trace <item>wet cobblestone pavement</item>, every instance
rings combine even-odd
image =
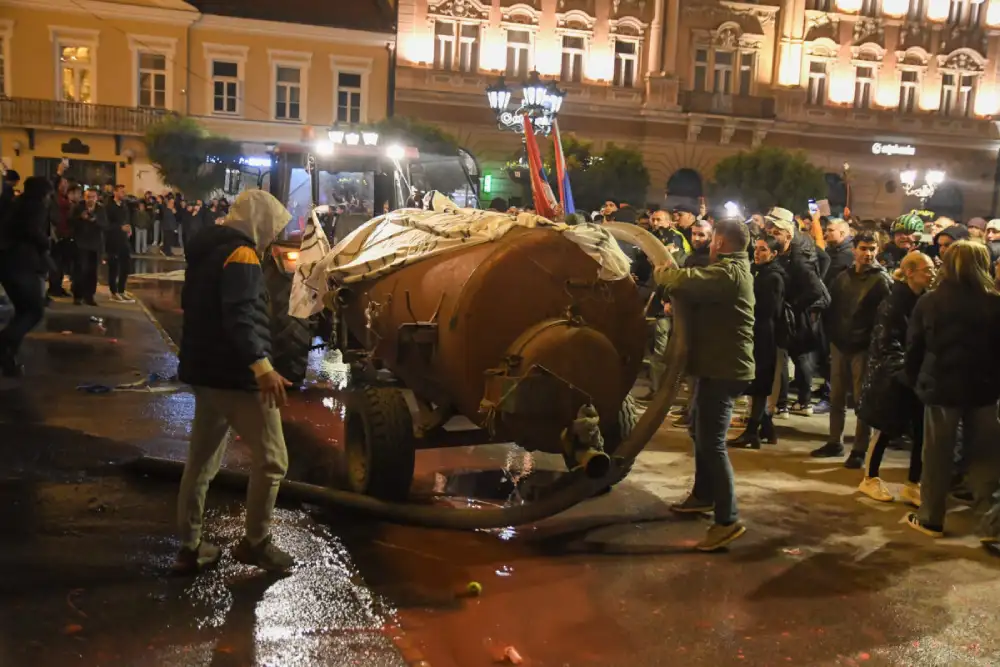
[[[105,333],[83,313],[59,304],[27,344],[28,378],[0,385],[0,665],[410,665],[469,667],[502,664],[509,646],[531,667],[786,665],[1000,666],[1000,562],[979,547],[970,510],[956,504],[947,518],[953,535],[934,543],[903,526],[904,505],[876,503],[855,494],[859,474],[830,461],[809,460],[807,452],[825,434],[825,418],[795,418],[780,425],[778,447],[732,453],[742,513],[751,531],[727,553],[707,556],[690,550],[707,526],[705,519],[677,520],[666,505],[686,493],[692,468],[683,432],[665,425],[626,481],[608,494],[533,527],[455,534],[377,523],[332,510],[282,506],[275,529],[276,539],[303,563],[285,579],[263,577],[227,559],[218,570],[190,580],[167,576],[176,542],[172,535],[174,490],[171,483],[122,475],[117,464],[144,451],[181,459],[193,405],[188,392],[89,394],[75,390],[83,382],[121,383],[155,372],[172,372],[173,355],[138,307],[113,306],[100,310]],[[558,474],[559,460],[504,446],[420,451],[417,485],[454,495],[457,502],[505,503],[533,477]],[[285,415],[287,437],[302,475],[313,452],[338,450],[343,433],[337,396],[314,391],[297,394]],[[241,536],[241,502],[226,491],[210,494],[209,536],[228,546]],[[135,290],[172,336],[179,322],[173,287],[137,285]],[[904,478],[904,455],[893,452],[883,467],[890,487]],[[226,465],[245,466],[245,454],[235,441]],[[478,598],[460,595],[473,580],[483,586]]]

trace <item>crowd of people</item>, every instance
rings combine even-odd
[[[609,200],[600,212],[602,220],[630,221],[648,228],[672,253],[679,268],[651,267],[635,249],[623,248],[632,258],[634,279],[654,290],[649,314],[657,319],[651,342],[652,391],[663,369],[656,367],[669,338],[677,305],[684,305],[690,344],[687,373],[692,395],[687,408],[678,411],[674,424],[689,428],[696,447],[696,479],[690,497],[673,507],[678,512],[714,512],[716,522],[699,548],[715,551],[746,531],[738,519],[728,447],[756,449],[779,442],[774,420],[823,415],[828,421],[826,443],[810,452],[814,458],[842,458],[845,468],[863,470],[858,491],[880,502],[897,500],[880,477],[880,466],[887,447],[910,448],[910,466],[899,499],[916,509],[905,517],[907,525],[931,537],[943,536],[948,495],[972,502],[988,502],[1000,484],[998,401],[1000,397],[1000,361],[993,344],[1000,327],[1000,297],[995,276],[1000,250],[1000,220],[974,219],[965,224],[941,217],[928,224],[914,211],[887,224],[776,209],[746,219],[710,218],[702,208],[681,204],[670,211],[634,212]],[[745,418],[733,417],[734,404],[742,393],[750,403]],[[845,434],[847,410],[853,405],[857,416],[853,438]],[[743,423],[743,433],[727,440],[728,428]],[[996,534],[984,536],[984,543],[995,546]]]
[[[226,199],[187,201],[183,194],[175,192],[156,195],[148,191],[141,196],[130,194],[124,185],[108,182],[102,187],[85,187],[63,176],[68,163],[62,162],[52,180],[38,175],[22,180],[15,170],[7,170],[3,175],[3,188],[0,197],[0,282],[15,311],[13,318],[0,334],[0,372],[8,376],[21,374],[17,356],[23,338],[41,320],[47,302],[56,298],[71,298],[77,306],[96,306],[99,270],[104,263],[111,302],[125,303],[135,301],[127,289],[133,255],[159,255],[171,257],[202,229],[221,220],[229,209]],[[39,276],[47,277],[48,287],[44,293],[38,288]],[[64,287],[68,277],[70,289]]]

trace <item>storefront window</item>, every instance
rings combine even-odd
[[[70,158],[69,165],[62,175],[66,178],[79,184],[85,188],[101,188],[109,182],[116,183],[116,163],[91,160],[79,160]],[[62,158],[53,158],[35,157],[34,162],[34,175],[52,179],[56,174]]]

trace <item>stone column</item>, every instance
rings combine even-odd
[[[666,29],[665,42],[663,48],[663,70],[666,75],[671,76],[677,76],[677,66],[679,42],[680,8],[680,0],[666,0],[666,18],[665,16]]]
[[[662,71],[663,55],[663,17],[666,0],[653,0],[654,4],[654,14],[650,25],[649,32],[647,52],[647,66],[646,70],[648,75],[655,75]]]
[[[596,18],[592,42],[590,46],[589,62],[587,69],[588,78],[594,79],[603,82],[609,82],[613,79],[614,67],[614,55],[611,45],[609,22],[611,18],[611,0],[596,0],[595,14]]]
[[[556,16],[558,9],[557,0],[542,0],[538,30],[535,37],[535,52],[534,57],[535,69],[544,76],[558,76],[561,71],[561,39],[556,32],[557,25]]]
[[[779,14],[780,19],[777,83],[783,86],[800,86],[805,30],[805,0],[783,0]]]

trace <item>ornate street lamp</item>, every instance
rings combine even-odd
[[[512,92],[501,75],[494,83],[486,88],[488,102],[497,119],[499,130],[524,133],[523,118],[528,117],[535,134],[548,135],[561,108],[565,95],[554,83],[547,84],[541,80],[538,71],[532,71],[527,80],[521,84],[522,102],[511,110]]]
[[[923,184],[917,186],[918,174],[917,170],[908,168],[899,173],[900,182],[906,195],[919,198],[921,203],[921,208],[923,208],[927,200],[933,196],[936,190],[946,180],[946,175],[944,171],[935,169],[925,171]]]

